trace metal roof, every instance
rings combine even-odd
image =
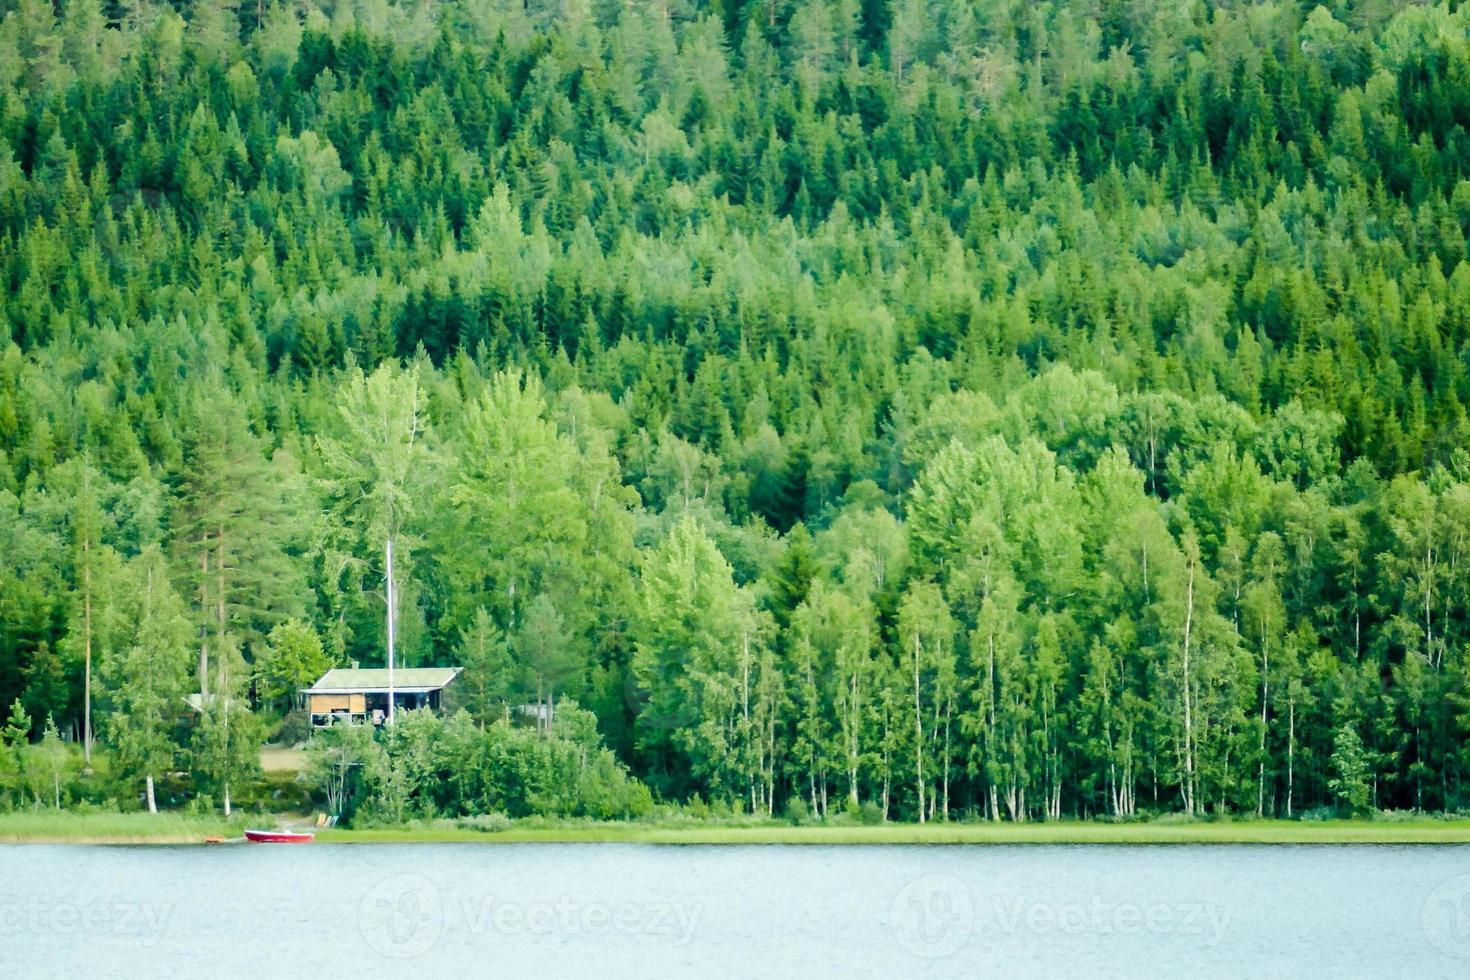
[[[384,668],[335,668],[330,670],[305,692],[311,694],[384,692],[388,691],[388,670]],[[393,687],[396,692],[421,693],[440,689],[448,685],[461,671],[461,667],[419,667],[415,668],[396,668],[393,672]]]

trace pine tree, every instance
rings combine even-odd
[[[476,610],[473,622],[461,634],[459,659],[464,669],[460,684],[468,711],[482,729],[504,712],[508,717],[510,696],[516,685],[516,667],[506,638],[485,609],[481,607]]]

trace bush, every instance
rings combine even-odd
[[[651,794],[601,742],[593,724],[559,726],[546,736],[499,721],[482,729],[463,711],[446,720],[428,711],[406,711],[391,730],[376,732],[353,726],[333,726],[312,737],[305,780],[345,822],[355,821],[360,807],[363,819],[390,826],[412,819],[454,819],[499,811],[517,820],[534,815],[562,818],[621,819],[644,817],[654,809]],[[557,717],[575,718],[581,712],[568,700]]]
[[[311,734],[311,727],[309,718],[305,710],[293,710],[284,715],[272,735],[271,741],[276,744],[286,746],[294,746],[308,739]]]
[[[456,821],[456,827],[490,833],[501,832],[510,829],[513,825],[513,820],[507,815],[499,811],[489,813],[463,817]]]

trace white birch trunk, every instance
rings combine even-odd
[[[922,825],[926,821],[925,806],[925,789],[923,771],[923,736],[920,691],[920,641],[916,634],[914,641],[914,698],[916,743],[915,750],[919,821]]]
[[[1186,607],[1183,642],[1183,715],[1185,734],[1184,743],[1185,765],[1185,781],[1184,792],[1186,813],[1193,815],[1195,811],[1192,701],[1190,667],[1191,643],[1195,567],[1193,558],[1190,558],[1188,569]]]

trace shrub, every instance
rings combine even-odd
[[[305,710],[294,710],[285,714],[276,728],[270,740],[278,745],[293,746],[305,741],[311,735],[311,727],[309,718]]]
[[[513,820],[507,815],[499,811],[489,813],[463,817],[456,821],[456,826],[461,828],[489,833],[501,832],[510,829],[513,825]]]

